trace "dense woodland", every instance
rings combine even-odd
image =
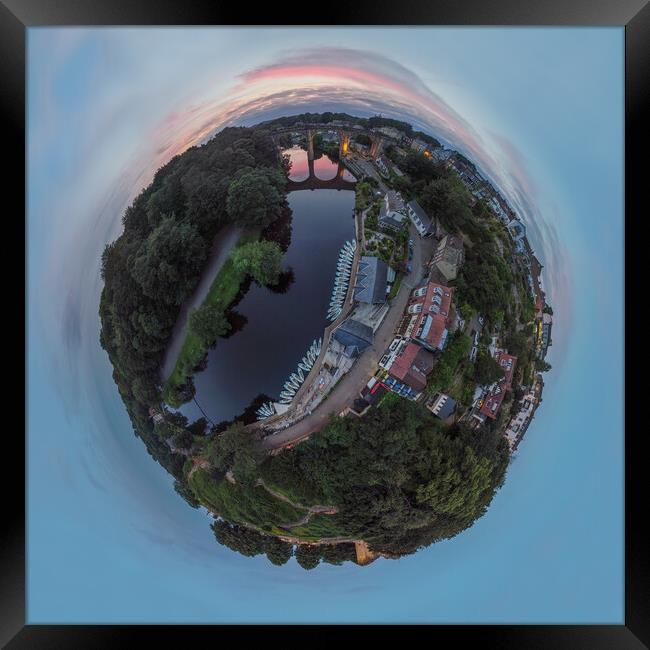
[[[280,214],[284,203],[286,178],[274,144],[267,131],[261,128],[226,128],[204,145],[190,148],[157,171],[152,182],[127,209],[123,217],[124,233],[105,248],[102,260],[103,289],[100,306],[101,330],[100,340],[113,365],[113,376],[133,423],[136,434],[142,437],[150,453],[178,479],[182,481],[183,456],[172,454],[165,441],[155,433],[148,410],[160,401],[160,365],[181,305],[196,286],[215,236],[220,228],[229,223],[255,228],[267,226]],[[221,320],[209,329],[199,313],[192,322],[207,339],[228,328]],[[249,263],[260,274],[276,272],[277,260],[270,263],[250,255],[248,259],[240,259],[242,265]],[[178,486],[179,494],[188,492],[183,486]]]
[[[295,520],[300,513],[291,511],[287,504],[269,498],[268,492],[257,484],[257,477],[298,503],[335,505],[340,511],[334,515],[320,515],[320,520],[299,530],[303,538],[333,537],[366,541],[372,550],[402,555],[455,535],[467,528],[484,513],[497,489],[502,485],[509,457],[507,445],[501,434],[492,428],[475,431],[462,426],[447,427],[421,405],[391,394],[362,418],[334,418],[328,426],[299,445],[276,456],[251,460],[246,472],[235,485],[223,480],[216,485],[192,481],[198,496],[230,522],[215,525],[217,540],[244,554],[265,552],[266,538],[273,534],[297,535],[296,529],[283,529],[281,522]]]

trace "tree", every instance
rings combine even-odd
[[[282,251],[277,243],[268,241],[259,241],[245,244],[236,248],[232,254],[233,263],[238,272],[250,274],[256,282],[262,286],[278,284],[282,268]]]
[[[203,304],[202,306],[191,311],[189,317],[189,326],[191,331],[198,337],[202,344],[206,347],[212,346],[218,337],[225,335],[230,328],[230,325],[223,312],[218,306],[210,304]]]
[[[292,544],[283,541],[277,538],[268,536],[265,542],[265,549],[267,557],[271,563],[278,566],[286,564],[293,554],[293,548]]]
[[[551,364],[541,359],[536,359],[535,362],[535,366],[537,370],[541,372],[545,372],[550,371],[552,367]]]
[[[266,226],[278,216],[284,199],[283,191],[287,181],[278,171],[267,168],[265,169],[256,169],[231,182],[228,190],[226,203],[227,211],[232,220],[239,224],[251,226]]]
[[[207,253],[207,245],[194,225],[186,222],[177,222],[173,216],[165,216],[160,223],[141,244],[131,263],[131,274],[146,296],[169,304],[180,305],[194,286],[194,282],[202,269]]]
[[[490,385],[504,377],[504,371],[494,358],[492,358],[485,348],[481,347],[478,352],[475,363],[475,367],[474,378],[479,385]]]
[[[174,490],[193,508],[198,509],[200,506],[200,504],[193,492],[188,486],[187,483],[176,480],[174,482]]]
[[[193,441],[193,437],[191,433],[186,429],[180,429],[175,431],[172,437],[172,444],[176,449],[187,450],[191,448]]]
[[[466,322],[470,320],[473,316],[474,312],[473,308],[467,303],[463,303],[460,307],[461,316]]]
[[[310,570],[316,568],[320,562],[321,554],[318,546],[313,545],[302,544],[297,547],[295,554],[296,560],[301,567],[306,570]]]
[[[238,552],[245,556],[251,557],[265,553],[266,541],[265,536],[255,531],[243,526],[231,524],[223,519],[215,521],[212,525],[212,530],[218,542],[234,551]]]
[[[260,453],[257,448],[252,434],[244,430],[244,426],[241,422],[237,422],[218,435],[208,449],[208,453],[214,465],[223,472],[231,470],[236,480],[246,484],[252,482],[255,478],[258,463],[260,459]]]

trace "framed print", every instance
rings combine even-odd
[[[337,24],[309,25],[258,10],[145,2],[117,5],[4,1],[0,10],[5,121],[14,177],[5,187],[24,199],[25,222],[6,235],[7,251],[24,236],[25,312],[25,444],[8,434],[6,457],[13,468],[25,453],[25,498],[3,549],[3,641],[9,647],[113,647],[117,638],[144,643],[160,624],[167,641],[213,632],[203,626],[365,626],[436,626],[434,634],[495,647],[641,648],[648,644],[647,540],[642,539],[641,430],[625,408],[642,382],[625,378],[626,304],[626,284],[638,278],[629,219],[644,188],[640,138],[648,75],[649,12],[645,2],[555,3],[526,8],[506,2],[340,8]],[[13,477],[4,494],[18,492]]]

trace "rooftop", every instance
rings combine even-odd
[[[370,303],[384,303],[386,299],[387,276],[388,266],[384,261],[376,257],[362,256],[359,262],[354,293],[354,299],[361,302]]]

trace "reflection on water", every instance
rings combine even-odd
[[[296,145],[293,148],[285,150],[283,153],[290,156],[292,165],[289,176],[290,180],[297,182],[305,181],[309,176],[309,165],[308,154],[306,150],[302,149]],[[313,160],[314,175],[321,180],[331,180],[336,177],[339,170],[339,166],[337,162],[333,162],[327,155],[321,155]],[[343,180],[353,182],[357,179],[345,168],[342,176]]]
[[[284,382],[313,340],[321,335],[327,323],[326,315],[335,273],[338,251],[344,242],[354,237],[353,207],[354,193],[348,190],[305,190],[290,193],[287,199],[292,212],[290,239],[284,262],[285,271],[280,286],[271,290],[253,284],[235,308],[234,321],[238,330],[235,335],[218,340],[215,349],[209,351],[206,368],[195,375],[196,399],[200,408],[192,401],[180,409],[190,419],[202,417],[201,408],[215,424],[242,414],[254,398],[264,395],[277,399]],[[336,170],[337,165],[325,158],[325,163]]]

